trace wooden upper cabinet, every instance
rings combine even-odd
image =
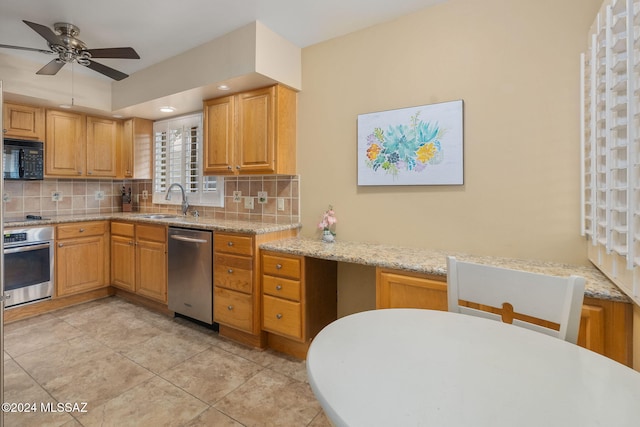
[[[44,140],[45,134],[45,124],[44,109],[41,107],[22,105],[10,103],[3,103],[3,123],[4,137],[21,139]]]
[[[234,162],[235,136],[235,96],[226,96],[228,97],[214,99],[205,101],[203,106],[204,148],[203,174],[216,175],[229,174],[233,173],[235,166]]]
[[[86,173],[88,177],[116,177],[116,155],[118,143],[118,121],[95,117],[87,116],[86,121],[87,130],[86,147]]]
[[[152,179],[153,125],[153,121],[140,118],[132,118],[124,121],[122,127],[122,135],[120,149],[117,157],[118,163],[118,171],[117,176],[123,178],[148,179]]]
[[[75,113],[53,110],[47,110],[46,115],[45,163],[45,174],[51,176],[57,176],[76,177],[85,175],[85,166],[84,153],[86,136],[85,121],[84,115]]]
[[[295,91],[280,85],[269,87],[211,100],[204,102],[204,154],[204,175],[253,174],[295,174],[297,95]]]
[[[116,120],[87,116],[83,114],[54,110],[46,110],[45,171],[46,176],[79,177],[116,177],[116,156],[120,131],[120,123]]]

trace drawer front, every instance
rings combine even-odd
[[[130,223],[112,222],[111,225],[111,235],[118,235],[128,237],[134,237],[134,224]]]
[[[145,225],[141,224],[136,224],[136,237],[137,239],[154,241],[164,243],[166,242],[166,227],[164,226]]]
[[[263,254],[262,263],[263,273],[267,275],[286,277],[294,279],[300,279],[300,264],[301,266],[300,258],[292,258],[267,254]]]
[[[274,333],[302,340],[301,306],[299,302],[294,302],[279,298],[263,295],[263,320],[262,325],[264,330]]]
[[[216,287],[214,287],[214,320],[219,323],[251,333],[253,326],[253,307],[252,303],[253,299],[251,295],[240,293]]]
[[[101,235],[108,231],[107,222],[83,222],[64,225],[58,225],[56,229],[56,239],[62,239],[92,236]]]
[[[215,263],[214,270],[214,278],[215,286],[218,286],[242,292],[248,294],[252,294],[253,272],[249,270],[218,263]]]
[[[301,285],[300,281],[265,275],[263,277],[263,293],[269,295],[296,301],[300,301],[301,291]]]
[[[252,237],[235,235],[223,233],[215,233],[214,238],[214,249],[216,252],[220,252],[240,255],[253,256],[253,241]]]

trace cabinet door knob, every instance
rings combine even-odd
[[[282,286],[280,285],[278,285],[274,288],[278,291],[280,291],[282,288]]]
[[[231,305],[230,305],[227,307],[229,311],[233,310],[233,306]]]
[[[78,175],[81,175],[83,173],[81,172],[83,171],[79,170],[77,171]]]
[[[277,315],[276,313],[276,318],[279,319],[281,319],[283,317],[282,314],[278,313]]]
[[[232,167],[230,166],[228,166],[228,170],[232,170]]]
[[[239,165],[236,165],[236,169],[239,170],[241,169]]]
[[[84,228],[80,228],[79,231],[81,233],[85,231],[85,229]]]
[[[276,269],[281,269],[282,267],[282,265],[280,264],[276,264]]]
[[[63,247],[63,243],[58,243],[58,247]]]
[[[134,241],[130,240],[132,241],[129,241],[129,245],[132,246],[134,245]]]
[[[231,274],[233,273],[233,269],[228,269],[228,273]]]
[[[233,246],[233,242],[231,241],[230,241],[226,244],[230,247]]]
[[[92,171],[89,171],[87,172],[89,176],[90,175],[92,174]]]

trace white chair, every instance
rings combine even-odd
[[[557,337],[575,344],[578,336],[585,283],[584,278],[572,275],[568,277],[557,277],[484,265],[458,261],[453,257],[447,257],[448,311],[472,315],[502,321]],[[532,323],[536,318],[539,324]],[[471,303],[471,308],[465,302]],[[553,329],[559,326],[559,330]]]

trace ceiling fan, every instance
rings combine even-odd
[[[54,75],[67,63],[75,62],[118,81],[129,76],[125,73],[96,62],[92,58],[134,59],[141,59],[136,51],[130,47],[87,49],[85,43],[76,37],[80,31],[78,27],[68,23],[54,23],[55,32],[48,27],[43,25],[23,20],[24,23],[30,27],[46,40],[50,50],[32,48],[0,44],[0,48],[5,48],[40,52],[59,56],[39,70],[36,74],[43,75]]]

